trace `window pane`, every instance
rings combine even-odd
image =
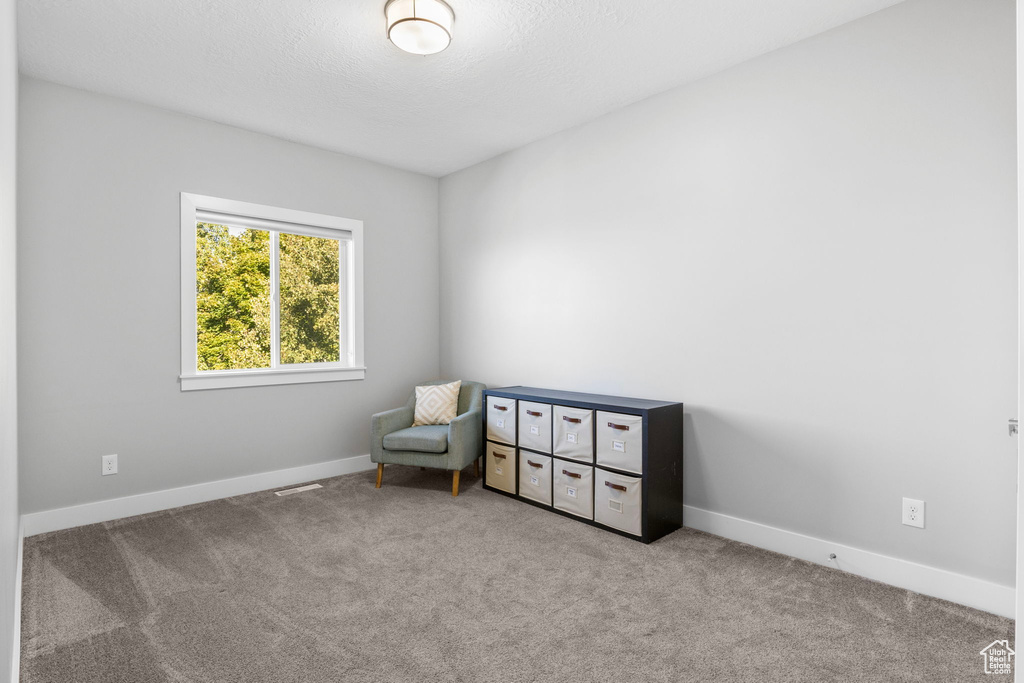
[[[280,358],[282,364],[290,364],[340,361],[339,326],[339,241],[334,239],[281,233],[279,237],[280,261]]]
[[[270,235],[268,231],[197,222],[196,246],[197,340],[197,370],[270,368],[271,362]]]

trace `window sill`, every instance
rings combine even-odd
[[[200,374],[179,376],[181,391],[185,391],[293,384],[361,380],[365,378],[365,367],[345,367],[341,368],[317,368],[227,371],[211,371]]]

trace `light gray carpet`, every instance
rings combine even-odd
[[[374,490],[372,471],[323,481],[325,489],[284,497],[261,493],[28,538],[25,545],[22,683],[299,682],[422,681],[596,681],[635,682],[925,681],[932,683],[1009,678],[983,675],[979,651],[996,638],[1013,638],[1011,621],[695,531],[683,530],[647,546],[483,490],[468,468],[459,498],[449,496],[450,474],[388,466],[383,489]]]

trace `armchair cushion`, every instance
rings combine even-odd
[[[461,384],[461,379],[450,383],[415,386],[415,406],[413,426],[426,425],[447,425],[456,417]]]
[[[442,454],[448,450],[448,439],[449,429],[448,425],[421,425],[405,428],[388,434],[383,437],[383,447],[390,451],[411,451]]]

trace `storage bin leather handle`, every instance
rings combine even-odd
[[[613,429],[627,431],[631,428],[627,425],[619,425],[608,421],[607,426]]]
[[[572,478],[578,478],[576,479],[582,478],[582,475],[578,473],[568,471],[563,469],[561,474],[564,474]]]
[[[528,464],[531,466],[539,468],[543,467],[543,464],[532,462],[534,461],[527,460]]]
[[[526,410],[527,415],[533,416],[536,417],[542,417],[543,413],[541,412]]]
[[[582,421],[580,418],[576,418],[567,416],[563,416],[563,420],[572,423],[580,424]]]
[[[493,456],[496,459],[505,459],[508,457],[505,455],[494,451]]]
[[[497,405],[492,405],[493,409],[503,411],[507,411],[509,407],[505,406]]]
[[[627,487],[622,485],[616,484],[610,481],[605,480],[605,485],[613,489],[625,492],[627,491]]]

